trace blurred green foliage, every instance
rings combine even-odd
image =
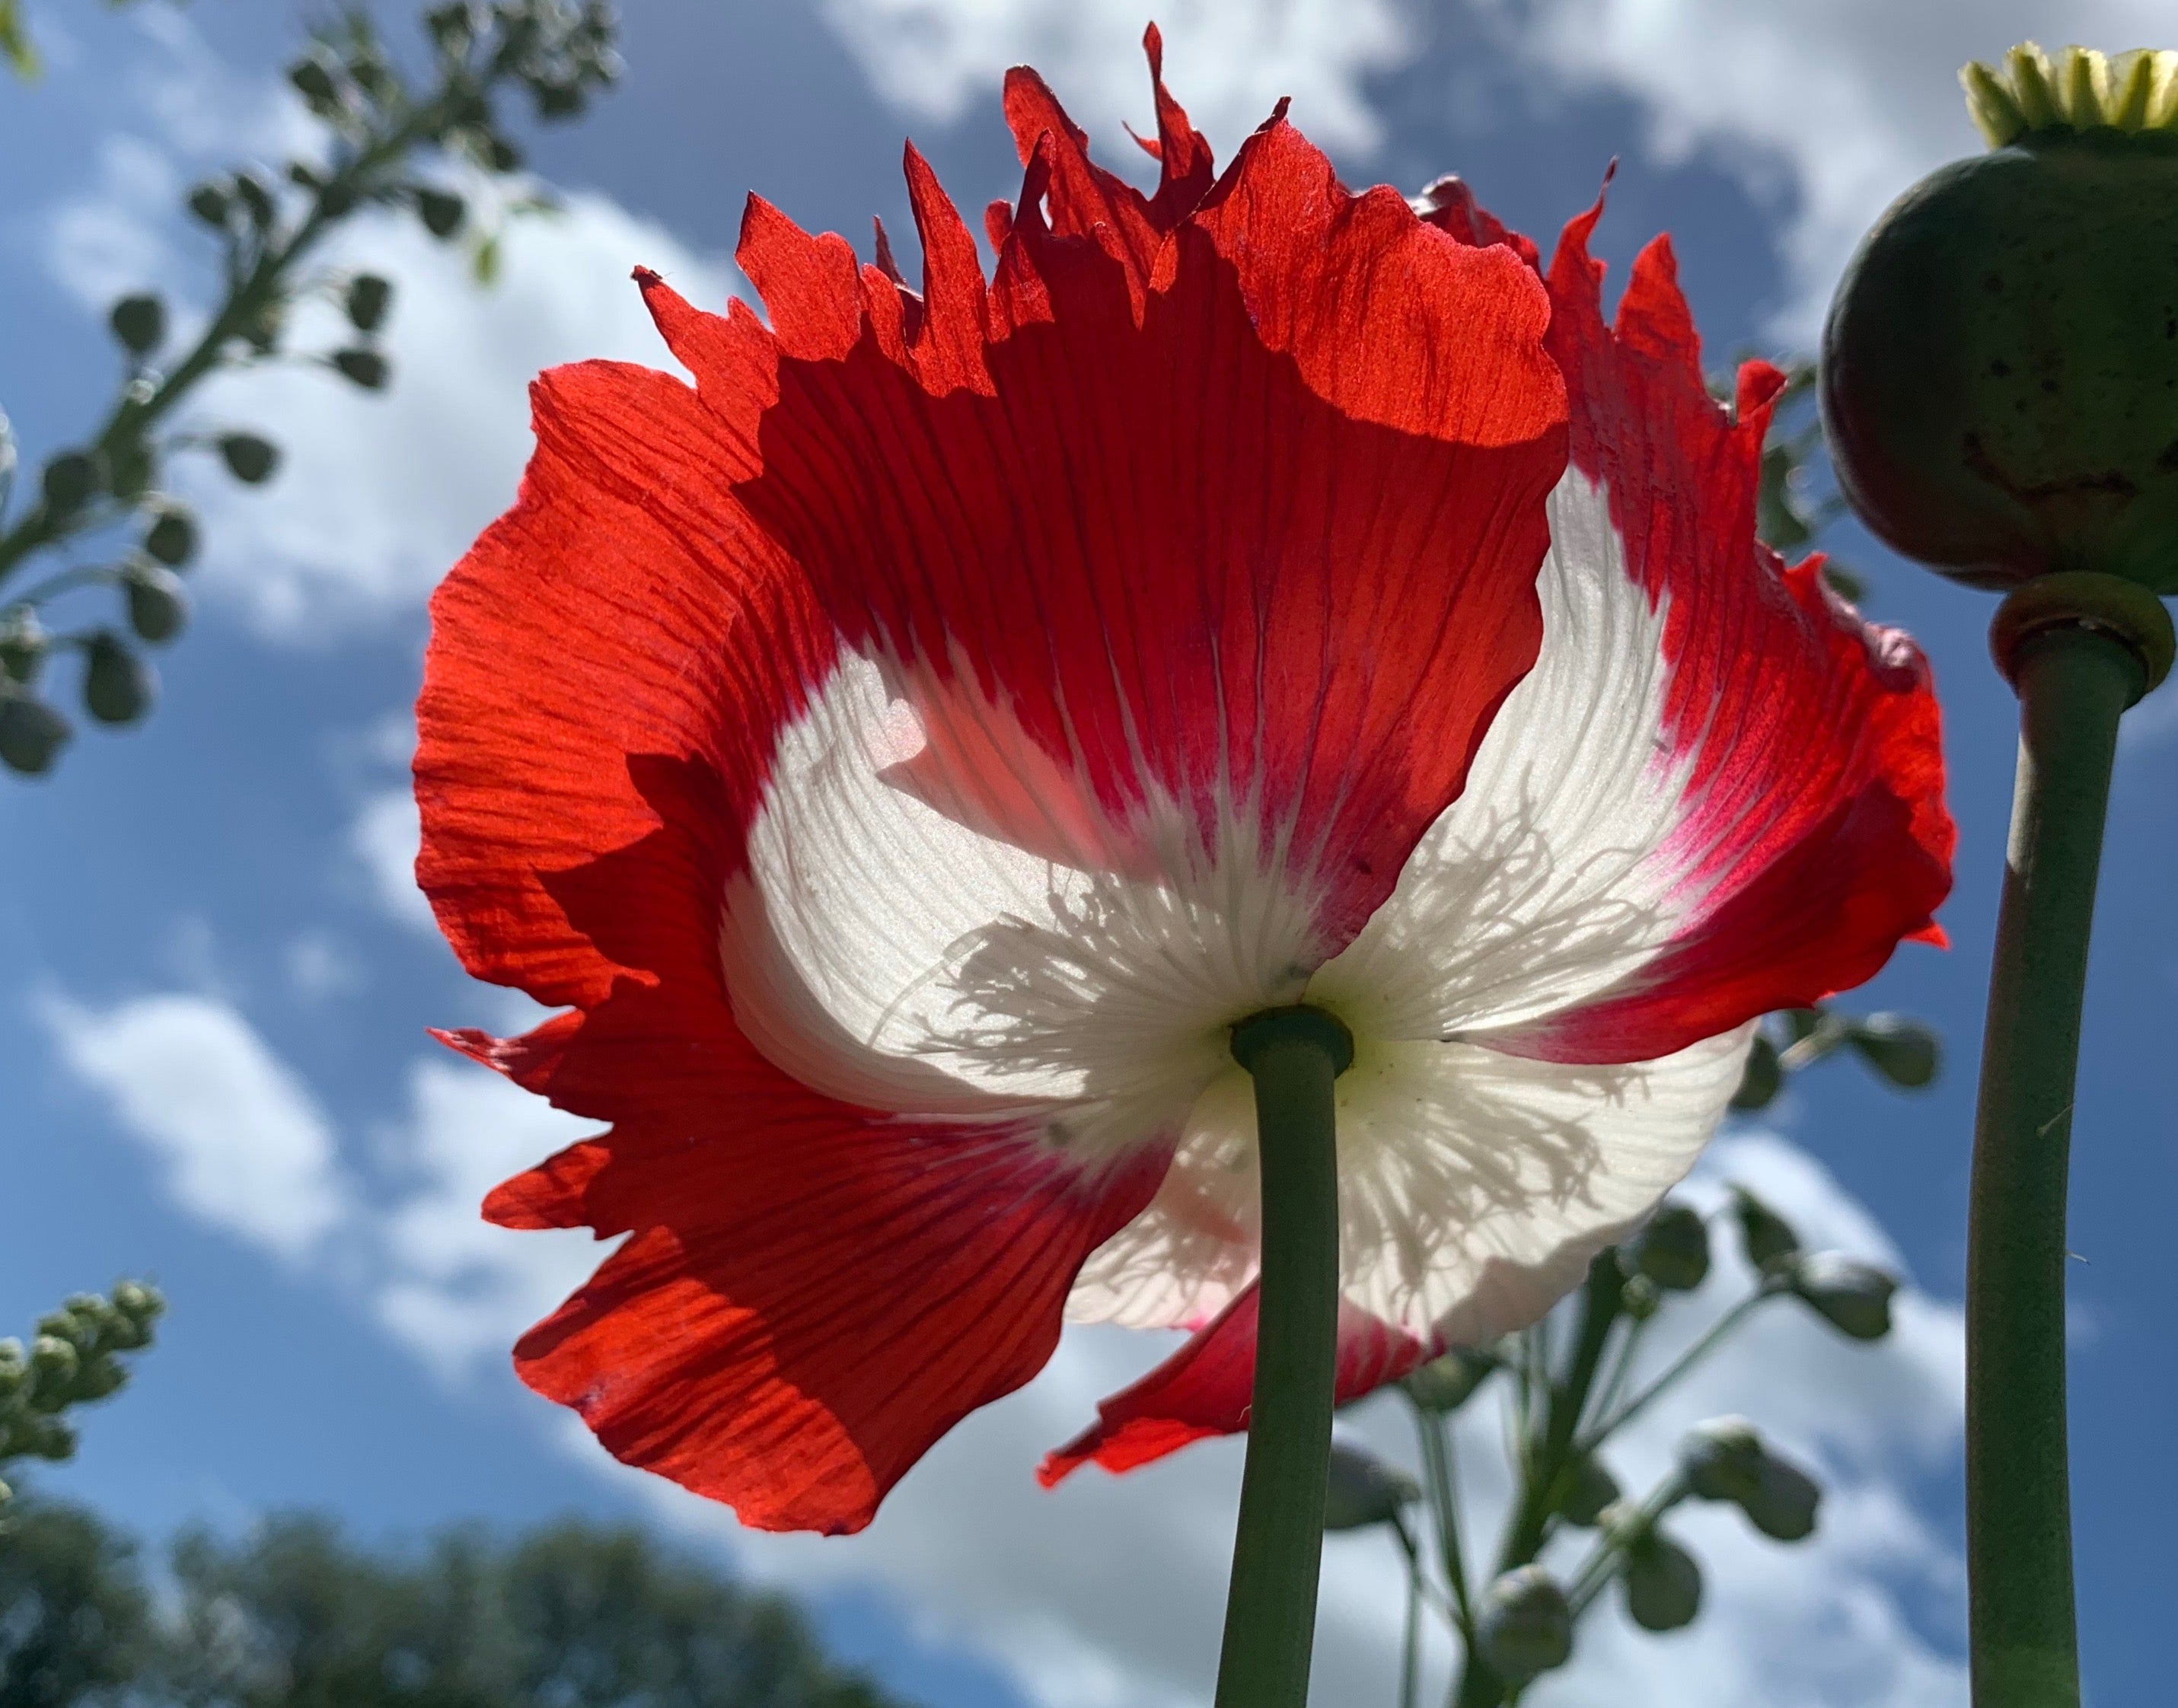
[[[566,1520],[508,1539],[477,1530],[450,1530],[413,1553],[364,1551],[326,1519],[293,1515],[270,1519],[238,1541],[185,1534],[169,1552],[169,1582],[156,1595],[133,1545],[87,1511],[35,1499],[25,1501],[0,1541],[0,1708],[893,1708],[896,1700],[827,1657],[807,1623],[782,1596],[747,1588],[692,1558],[661,1547],[638,1530]]]

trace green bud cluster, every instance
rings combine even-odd
[[[64,1415],[76,1406],[107,1398],[123,1386],[129,1373],[123,1358],[148,1347],[165,1303],[156,1290],[141,1283],[123,1280],[108,1295],[73,1295],[60,1309],[40,1319],[29,1348],[15,1338],[0,1339],[0,1468],[19,1458],[63,1461],[74,1453],[77,1435]]]

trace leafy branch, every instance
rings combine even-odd
[[[108,323],[124,359],[118,393],[90,435],[47,459],[26,502],[16,505],[14,439],[0,417],[0,585],[36,561],[97,544],[100,561],[71,561],[20,591],[0,595],[0,763],[23,775],[49,770],[71,735],[68,721],[41,693],[42,672],[56,654],[79,654],[83,708],[99,723],[129,725],[150,710],[156,677],[133,643],[162,644],[182,632],[189,609],[180,574],[197,556],[200,530],[187,506],[160,489],[167,466],[183,453],[212,452],[237,481],[258,485],[276,474],[279,449],[259,434],[236,429],[189,430],[175,421],[199,386],[212,375],[286,360],[315,364],[366,391],[383,391],[392,370],[378,339],[392,308],[392,283],[377,274],[312,270],[313,260],[342,224],[369,207],[407,208],[435,238],[455,240],[476,223],[462,195],[420,172],[432,160],[501,180],[522,170],[523,155],[500,125],[498,101],[511,86],[527,90],[540,121],[570,119],[619,74],[616,18],[601,0],[472,0],[425,13],[433,67],[427,79],[406,74],[386,52],[368,15],[356,9],[317,29],[287,77],[324,131],[320,157],[290,161],[279,178],[249,167],[193,187],[185,205],[222,246],[222,298],[194,341],[178,345],[164,299],[153,292],[133,293],[113,304]],[[335,348],[297,353],[286,348],[294,309],[309,297],[331,298],[351,334]],[[118,594],[126,632],[110,620],[53,633],[41,616],[52,601],[93,588]],[[496,263],[496,239],[476,239],[474,265],[487,279]],[[535,194],[509,195],[513,213],[550,206]]]

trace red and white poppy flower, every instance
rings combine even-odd
[[[1710,402],[1666,244],[1645,251],[1607,328],[1581,216],[1550,264],[1453,191],[1420,215],[1389,189],[1353,196],[1281,113],[1220,174],[1160,82],[1155,194],[1103,172],[1041,80],[1017,71],[1005,104],[1027,171],[1019,202],[989,211],[994,274],[920,156],[906,156],[924,287],[752,200],[738,258],[769,310],[709,315],[639,274],[662,335],[693,378],[587,362],[536,382],[536,452],[518,499],[438,590],[420,713],[421,880],[468,970],[567,1010],[522,1038],[451,1040],[605,1130],[498,1188],[485,1212],[501,1224],[627,1235],[589,1283],[516,1349],[524,1381],[579,1410],[609,1449],[772,1527],[850,1531],[954,1422],[1032,1377],[1070,1319],[1198,1331],[1043,1470],[1134,1464],[1243,1422],[1252,1366],[1256,1202],[1250,1085],[1228,1050],[1234,1022],[1305,999],[1345,1021],[1357,1057],[1338,1086],[1346,1396],[1537,1317],[1689,1168],[1736,1087],[1755,1015],[1862,982],[1930,919],[1949,883],[1936,707],[1921,656],[1755,544],[1752,514],[1772,370],[1744,370],[1735,411]]]

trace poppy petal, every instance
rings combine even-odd
[[[1716,1128],[1739,1081],[1753,1029],[1745,1026],[1655,1062],[1595,1066],[1527,1059],[1474,1044],[1358,1040],[1354,1064],[1338,1081],[1342,1298],[1370,1321],[1435,1345],[1480,1344],[1533,1322],[1579,1278],[1590,1256],[1644,1217],[1690,1167]],[[1085,1264],[1067,1308],[1070,1320],[1193,1328],[1218,1316],[1252,1284],[1259,1266],[1258,1186],[1251,1083],[1237,1068],[1215,1083],[1194,1109],[1156,1197]]]
[[[1568,372],[1575,406],[1573,463],[1549,505],[1554,544],[1538,583],[1546,616],[1542,654],[1486,736],[1463,796],[1421,841],[1388,902],[1349,951],[1317,976],[1311,992],[1391,1037],[1468,1037],[1505,1050],[1574,1062],[1652,1059],[1774,1008],[1806,1004],[1871,977],[1901,939],[1932,933],[1931,911],[1947,891],[1953,829],[1943,805],[1939,715],[1924,660],[1902,634],[1867,625],[1825,589],[1814,561],[1788,571],[1752,539],[1754,506],[1774,372],[1750,370],[1736,420],[1705,391],[1694,333],[1664,248],[1652,244],[1637,265],[1614,332],[1604,327],[1584,243],[1593,213],[1572,225],[1552,269],[1552,349]]]

